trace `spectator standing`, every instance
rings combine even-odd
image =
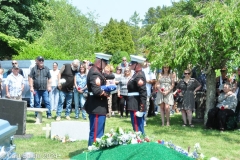
[[[76,73],[74,77],[74,95],[75,111],[75,118],[78,119],[79,117],[79,106],[82,111],[82,117],[85,121],[86,119],[86,112],[84,108],[83,107],[86,101],[83,95],[83,93],[87,91],[87,84],[86,77],[87,79],[86,70],[86,66],[84,64],[80,64],[79,70],[80,71]]]
[[[22,92],[24,88],[24,80],[23,76],[19,74],[19,67],[15,66],[12,68],[12,72],[9,76],[8,74],[5,84],[6,84],[6,97],[10,99],[21,100],[22,100]]]
[[[18,67],[19,69],[19,73],[21,75],[24,77],[23,70],[20,68],[19,68],[18,63],[16,60],[13,60],[12,63],[12,67]],[[14,68],[9,69],[7,72],[7,76],[11,74],[12,72],[12,70]]]
[[[4,69],[2,68],[0,68],[0,99],[2,96],[2,88],[3,90],[2,86],[3,78]]]
[[[99,138],[103,136],[105,127],[106,115],[108,112],[108,104],[107,97],[109,96],[105,91],[101,90],[101,86],[106,84],[106,80],[103,74],[102,73],[103,70],[107,64],[109,59],[110,59],[111,55],[109,55],[101,53],[95,53],[96,57],[95,63],[94,64],[89,71],[87,77],[87,86],[89,94],[89,95],[86,102],[84,107],[89,115],[90,124],[90,128],[88,146],[92,146],[92,143],[96,141],[96,138]]]
[[[115,77],[113,73],[111,72],[113,72],[113,68],[112,66],[108,64],[104,69],[104,73],[103,74],[106,79],[106,84],[109,85],[115,84]],[[109,114],[108,112],[107,117],[109,118],[114,114],[113,110],[112,106],[113,108],[112,98],[112,94],[116,93],[116,90],[112,91],[111,92],[111,93],[108,98],[108,110]]]
[[[80,63],[80,61],[76,59],[70,64],[64,64],[60,70],[58,76],[58,82],[59,96],[59,100],[56,115],[57,113],[57,117],[56,119],[57,121],[61,120],[61,114],[63,109],[63,105],[66,98],[66,110],[65,115],[67,120],[70,120],[70,114],[72,102],[73,92],[74,81],[74,77],[78,70]],[[65,79],[65,83],[61,83],[61,79]]]
[[[48,109],[47,114],[47,118],[52,118],[51,115],[51,107],[49,99],[49,93],[51,90],[51,76],[50,71],[48,67],[44,66],[44,59],[42,56],[38,56],[37,59],[37,65],[35,65],[32,69],[30,73],[30,90],[34,95],[34,106],[37,108],[41,108],[41,105],[40,100],[42,96],[42,98],[47,109]],[[34,114],[37,116],[37,113]]]
[[[144,73],[146,78],[146,82],[147,96],[146,108],[146,112],[144,122],[144,126],[147,126],[147,118],[150,105],[150,99],[152,91],[152,85],[154,85],[156,81],[156,77],[154,73],[153,73],[150,68],[150,64],[147,59],[144,63],[142,70]]]
[[[30,82],[31,84],[30,79],[30,75],[32,68],[36,66],[37,62],[37,57],[34,61],[34,63],[32,60],[32,63],[29,67],[29,72],[28,77],[29,85],[30,87]],[[30,107],[33,108],[34,108],[34,96],[33,92],[30,92]],[[40,101],[41,103],[41,100]]]
[[[53,68],[54,69],[50,70],[51,78],[52,79],[51,82],[52,82],[51,85],[51,89],[52,87],[50,94],[49,92],[49,97],[51,105],[51,109],[55,111],[56,111],[59,99],[59,90],[57,89],[58,81],[58,75],[59,73],[58,64],[59,63],[55,62],[53,64]]]
[[[126,67],[124,71],[124,75],[122,76],[121,77],[118,84],[118,96],[120,100],[119,99],[120,114],[121,118],[123,117],[124,107],[125,106],[126,106],[125,111],[126,117],[128,117],[128,104],[126,102],[128,97],[128,93],[127,84],[129,80],[130,80],[132,76],[131,75],[131,71],[130,67]]]
[[[127,59],[128,58],[124,57],[122,59],[122,63],[121,61],[120,65],[122,69],[122,73],[124,73],[125,68],[129,66],[129,62],[128,64]]]
[[[195,101],[194,96],[196,93],[201,87],[201,85],[196,79],[192,78],[191,77],[191,71],[188,69],[187,68],[184,72],[184,79],[180,80],[176,87],[177,90],[176,90],[174,94],[176,94],[176,92],[180,92],[180,93],[183,97],[183,101],[182,103],[178,103],[178,108],[182,109],[181,110],[183,122],[184,122],[183,126],[184,128],[187,124],[187,118],[188,120],[190,128],[195,126],[192,123],[192,114],[195,108]]]
[[[122,76],[122,70],[121,66],[117,66],[116,69],[116,73],[114,73],[115,79],[115,84],[118,85],[120,80]],[[119,95],[118,97],[118,91],[117,89],[117,93],[114,94],[112,100],[115,104],[116,102],[118,112],[120,115],[120,99],[121,99]]]
[[[146,134],[144,132],[144,112],[146,112],[146,103],[147,95],[146,84],[146,80],[144,72],[142,70],[142,66],[145,60],[145,58],[133,55],[131,55],[131,62],[130,66],[133,71],[135,71],[135,73],[132,77],[127,84],[128,94],[127,102],[126,102],[128,105],[128,109],[130,112],[131,119],[133,130],[137,132],[137,131],[141,131],[142,134]]]
[[[175,83],[174,79],[175,77],[170,73],[171,69],[170,67],[165,65],[162,69],[162,73],[159,76],[159,80],[158,80],[156,89],[158,90],[156,99],[156,103],[160,106],[161,118],[162,122],[162,126],[166,125],[165,124],[165,116],[166,114],[166,119],[167,121],[166,126],[169,126],[170,124],[170,106],[173,105],[174,105],[173,92],[174,87]]]

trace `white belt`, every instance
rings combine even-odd
[[[139,92],[130,92],[132,93],[128,93],[127,96],[138,96],[139,94]]]
[[[92,92],[88,92],[90,96],[93,96],[94,94]],[[110,93],[110,94],[114,94],[114,91],[113,91],[111,92]],[[137,92],[132,92],[134,93],[139,93]],[[138,94],[138,95],[139,95],[140,94]]]

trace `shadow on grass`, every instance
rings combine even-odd
[[[79,149],[81,150],[77,150],[69,153],[69,157],[71,158],[78,155],[84,153],[82,152],[88,150],[86,149]]]

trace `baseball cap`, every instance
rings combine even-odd
[[[37,59],[39,61],[44,61],[44,58],[42,56],[38,56]]]

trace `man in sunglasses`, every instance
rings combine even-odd
[[[122,74],[124,74],[124,72],[125,68],[129,66],[129,62],[128,64],[127,59],[128,58],[124,57],[122,58],[122,62],[118,65],[121,66],[122,70]]]
[[[66,110],[65,115],[67,120],[70,120],[70,114],[72,102],[73,93],[74,79],[75,74],[79,71],[80,61],[77,59],[76,59],[70,64],[64,64],[60,70],[58,76],[58,82],[59,96],[59,100],[57,108],[57,113],[56,111],[57,116],[56,120],[59,121],[61,120],[61,113],[63,109],[63,105],[66,98]],[[63,80],[66,82],[62,83],[62,81]]]
[[[29,77],[29,81],[30,91],[33,93],[34,97],[34,107],[37,108],[41,108],[41,98],[42,98],[47,109],[48,109],[47,114],[47,118],[51,119],[51,109],[48,92],[52,91],[51,90],[51,78],[50,69],[46,66],[44,64],[44,59],[42,56],[38,56],[36,59],[36,65],[31,69]],[[35,116],[37,116],[37,113],[35,113]]]
[[[23,70],[20,68],[19,67],[18,64],[19,63],[15,60],[13,60],[12,63],[12,68],[7,71],[7,76],[11,74],[14,67],[16,67],[19,68],[19,70],[19,74],[23,76],[24,78]]]

